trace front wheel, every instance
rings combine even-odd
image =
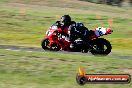
[[[92,48],[90,51],[93,55],[108,55],[111,51],[112,47],[109,41],[103,38],[97,38],[99,39],[95,39],[90,42],[90,44]]]
[[[50,43],[48,38],[46,38],[42,40],[41,45],[44,50],[48,50],[49,49],[48,46],[49,42]]]

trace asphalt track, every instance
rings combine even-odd
[[[21,46],[7,45],[0,45],[0,49],[10,50],[15,51],[22,51],[35,52],[47,52],[42,49],[43,48],[33,47],[29,47]],[[132,55],[123,55],[112,53],[110,53],[107,57],[115,58],[124,59],[132,59]],[[90,53],[86,53],[72,52],[62,51],[58,51],[58,53],[62,53],[71,54],[76,54],[89,55],[93,55]]]

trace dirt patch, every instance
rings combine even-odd
[[[4,54],[0,54],[0,56],[7,56]]]
[[[132,37],[132,30],[131,30],[129,31],[128,31],[126,35]],[[132,24],[131,23],[131,25],[132,25]]]
[[[121,71],[123,71],[123,73],[132,74],[132,68],[120,68]]]
[[[58,60],[64,62],[66,62],[68,60],[62,59],[59,58]]]

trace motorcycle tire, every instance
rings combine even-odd
[[[48,48],[49,40],[50,39],[47,38],[43,39],[41,43],[41,47],[45,50],[46,50],[50,49]]]
[[[90,42],[90,44],[92,47],[93,48],[89,51],[94,55],[104,55],[104,56],[108,55],[111,51],[112,47],[109,41],[103,38],[97,38],[99,39],[95,39]],[[106,48],[106,49],[105,50],[105,48]]]

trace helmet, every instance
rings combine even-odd
[[[60,22],[64,24],[64,25],[68,25],[71,21],[71,17],[68,15],[63,15],[60,20]]]

